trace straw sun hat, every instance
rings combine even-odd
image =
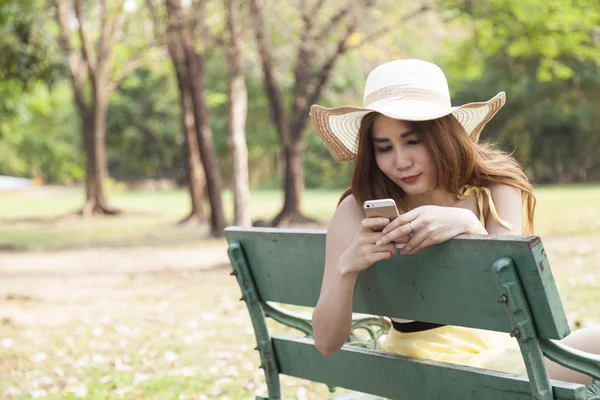
[[[342,106],[344,107],[329,108],[313,105],[310,112],[313,124],[317,132],[335,159],[339,161],[348,161],[354,159],[358,146],[357,136],[362,117],[374,111],[395,119],[410,121],[421,121],[435,119],[452,114],[463,127],[469,136],[476,142],[484,126],[505,103],[505,93],[501,92],[487,102],[470,103],[456,107],[452,107],[446,78],[442,70],[434,64],[420,60],[409,59],[389,62],[376,67],[367,77],[362,107]]]

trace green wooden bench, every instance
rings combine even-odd
[[[541,240],[537,237],[507,237],[463,236],[408,256],[398,255],[378,264],[360,274],[354,297],[354,312],[507,332],[518,339],[529,377],[444,363],[377,351],[378,338],[389,326],[376,317],[359,315],[355,319],[356,328],[370,332],[371,340],[366,342],[350,337],[358,346],[346,345],[332,357],[322,356],[314,347],[310,319],[290,312],[275,304],[315,307],[319,296],[325,256],[325,230],[307,230],[229,227],[226,231],[229,258],[251,317],[270,399],[281,399],[279,373],[356,391],[341,395],[346,399],[362,398],[360,393],[396,399],[565,399],[600,399],[600,357],[572,350],[551,340],[565,338],[570,331]],[[595,382],[588,388],[574,383],[550,380],[543,361],[544,355],[562,365],[593,377]],[[266,315],[302,331],[307,337],[288,336],[271,334],[266,325]]]

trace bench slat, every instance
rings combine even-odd
[[[496,237],[462,235],[452,240],[426,249],[414,255],[406,256],[398,255],[361,273],[354,297],[354,312],[379,315],[508,332],[512,330],[503,306],[497,302],[498,292],[491,274],[492,265],[501,257],[511,257],[515,263],[533,314],[539,338],[560,339],[569,335],[569,328],[540,238],[516,236]],[[316,230],[229,227],[225,230],[228,243],[241,242],[262,300],[310,307],[315,307],[319,295],[325,256],[325,230]]]
[[[440,399],[447,398],[448,393],[452,393],[452,398],[480,400],[531,399],[531,389],[527,377],[518,375],[448,364],[387,353],[382,353],[346,346],[332,357],[325,357],[316,350],[312,340],[280,335],[273,335],[273,343],[281,373],[291,376],[394,399]],[[552,381],[554,389],[554,398],[558,400],[582,400],[586,398],[586,390],[584,386],[568,382]]]

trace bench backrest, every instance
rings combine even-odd
[[[500,258],[507,257],[514,261],[531,308],[539,338],[560,339],[569,334],[569,328],[544,249],[540,239],[536,237],[511,237],[461,236],[455,239],[408,256],[398,255],[361,273],[354,297],[354,312],[509,332],[511,328],[504,307],[498,303],[499,292],[492,277],[492,267]],[[242,245],[262,300],[302,306],[314,307],[318,299],[324,269],[325,251],[325,232],[316,230],[256,229],[230,228],[225,232],[229,243],[238,242]]]
[[[500,291],[492,275],[492,268],[500,261],[512,263],[520,281],[539,338],[560,339],[569,334],[569,328],[541,240],[537,237],[510,236],[504,237],[467,236],[463,235],[445,243],[425,249],[414,255],[397,255],[362,272],[358,280],[353,305],[354,312],[507,332],[513,330],[504,305],[499,302]],[[260,302],[276,302],[301,306],[315,307],[319,295],[325,260],[325,230],[245,228],[231,227],[226,230],[226,237],[230,245],[240,245]],[[423,372],[432,368],[443,372],[445,379],[430,373],[429,376],[442,381],[457,379],[464,384],[465,379],[483,375],[467,367],[447,367],[431,361],[422,361],[400,356],[375,356],[370,351],[346,348],[335,356],[326,358],[319,354],[311,343],[301,339],[278,337],[272,340],[280,373],[366,391],[363,383],[370,378],[356,380],[349,378],[360,371],[371,376],[396,376],[393,388],[383,390],[381,378],[377,378],[366,387],[379,389],[378,394],[389,397],[406,392],[407,386],[420,387],[413,379],[403,383],[398,379],[398,368],[405,368],[404,377],[424,377]],[[526,378],[497,372],[486,372],[486,391],[510,387],[515,394],[523,387],[526,393],[529,387]],[[580,386],[562,383],[554,388],[567,391],[560,398],[576,398]],[[361,367],[355,370],[355,365],[344,364],[361,357]],[[452,398],[481,398],[474,394]],[[389,371],[389,363],[403,365]]]

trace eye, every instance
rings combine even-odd
[[[407,144],[410,145],[417,145],[421,143],[421,140],[419,139],[413,139],[415,140],[411,140],[407,141]]]
[[[390,151],[392,148],[392,146],[390,146],[380,147],[376,146],[375,149],[377,153],[384,153]]]

